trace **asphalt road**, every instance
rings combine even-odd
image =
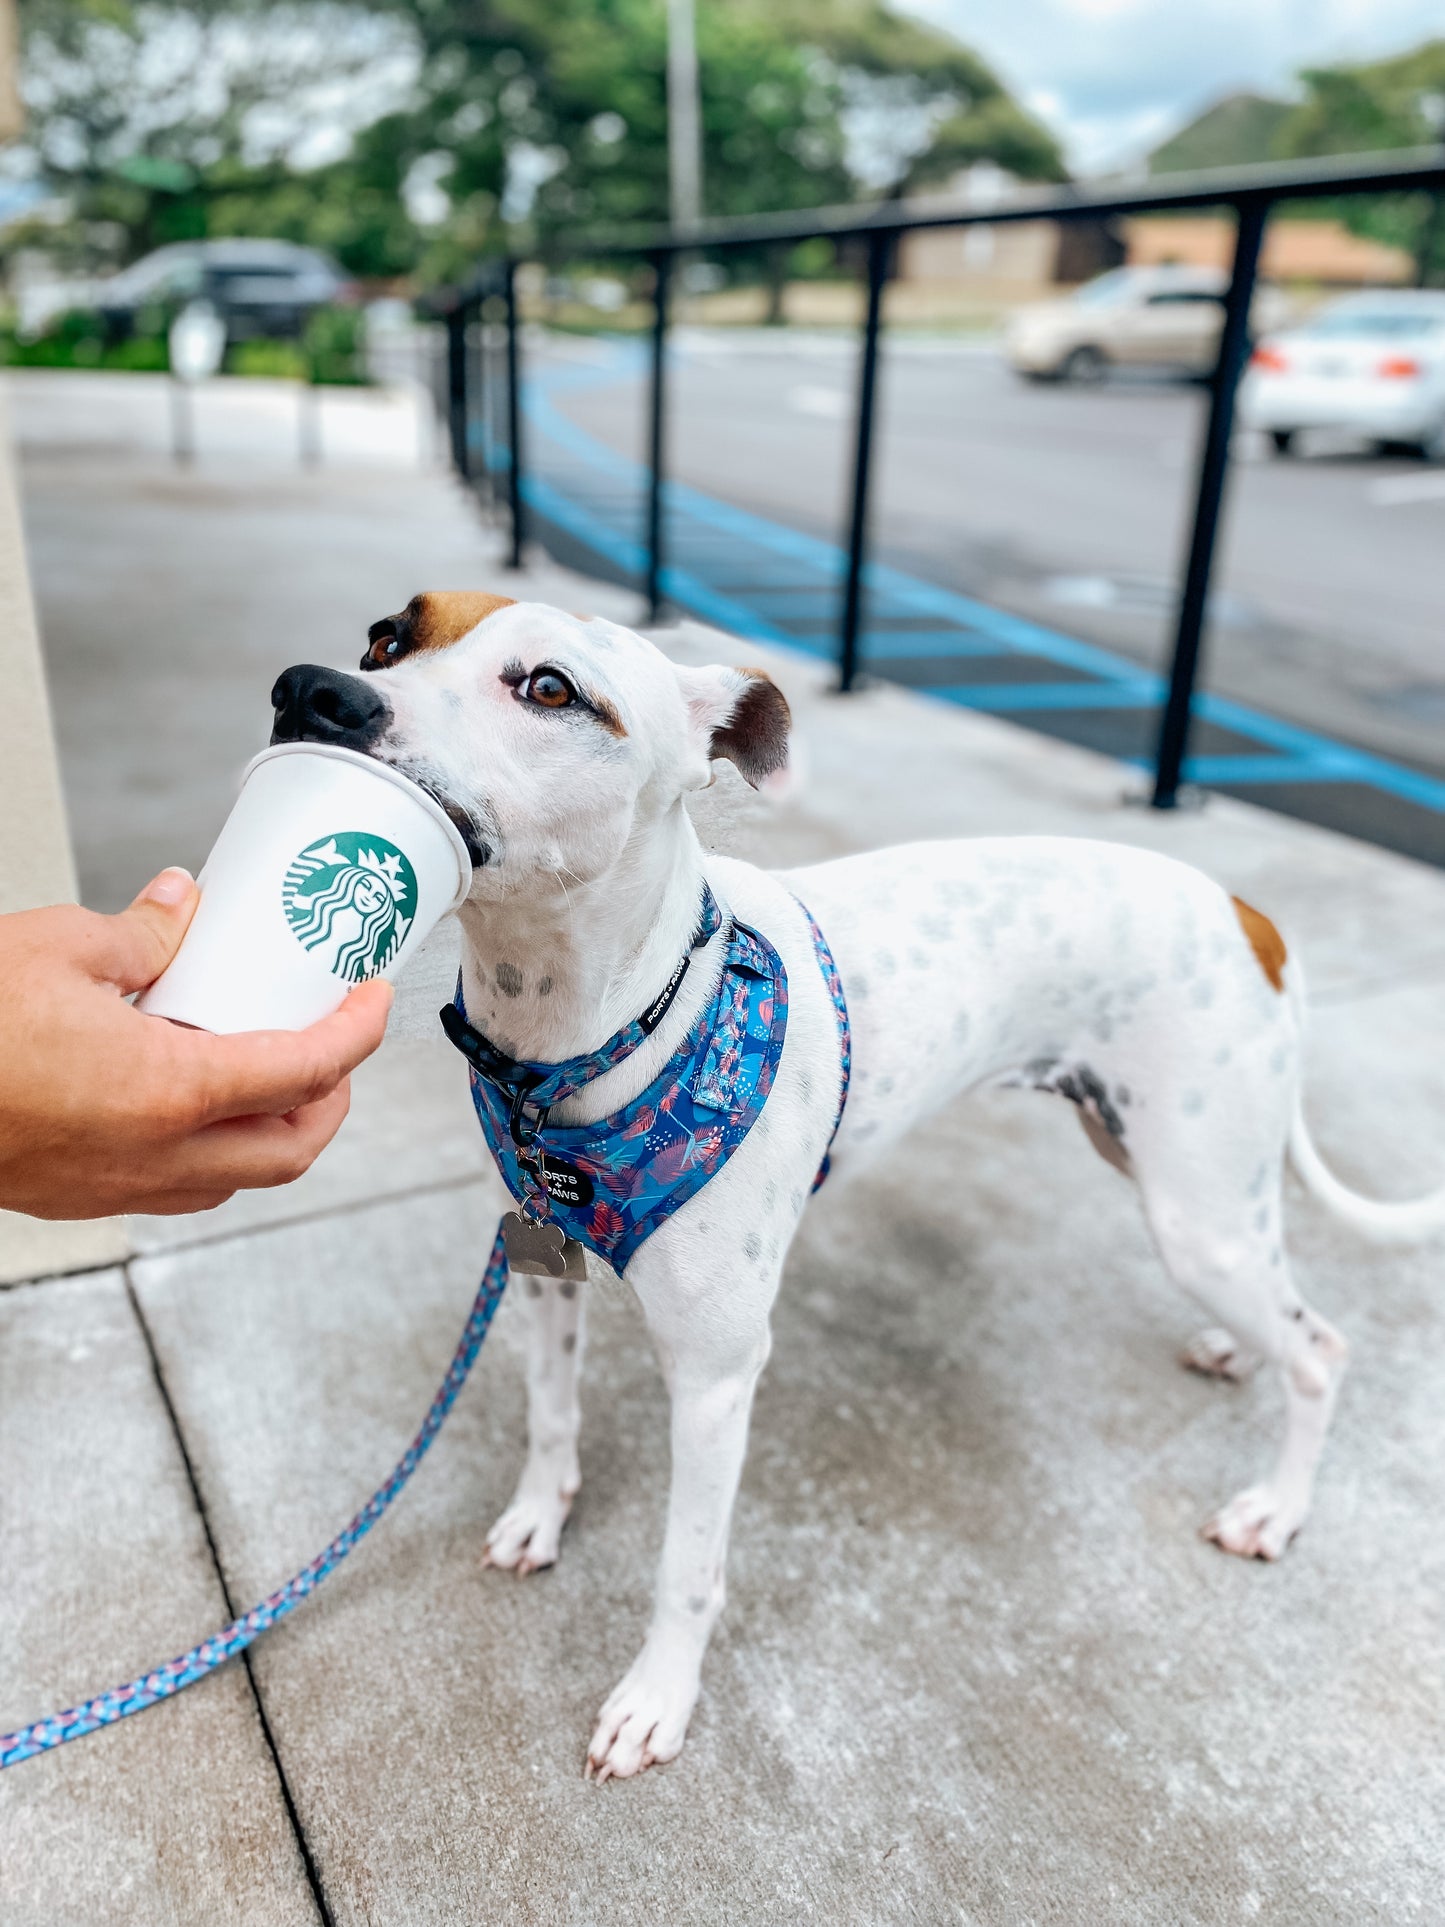
[[[1025,385],[985,347],[901,338],[886,351],[873,519],[877,555],[918,575],[1156,667],[1167,662],[1177,575],[1192,514],[1193,469],[1205,404],[1200,388],[1149,378],[1118,379],[1095,391]],[[1445,772],[1445,652],[1439,614],[1445,575],[1445,471],[1338,440],[1282,462],[1240,434],[1216,579],[1206,672],[1209,686],[1272,713],[1437,773]],[[795,528],[836,540],[843,528],[851,468],[854,344],[842,337],[680,330],[671,395],[671,459],[674,478]],[[557,396],[577,426],[632,457],[641,455],[640,376],[631,371]],[[590,343],[551,343],[544,356],[586,359]]]

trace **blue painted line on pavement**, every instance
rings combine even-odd
[[[1164,693],[1158,679],[1142,679],[1133,683],[1028,683],[997,685],[959,684],[930,689],[926,692],[966,706],[997,711],[1138,709],[1156,707]]]
[[[1166,692],[1163,682],[1124,657],[877,562],[865,568],[870,626],[862,642],[865,659],[1019,653],[1099,679],[1093,684],[1032,683],[930,687],[924,692],[964,706],[1007,713],[1055,710],[1157,708]],[[846,557],[837,545],[705,494],[687,484],[671,483],[663,491],[676,563],[664,569],[662,586],[669,599],[733,633],[831,659],[832,636],[794,636],[777,617],[831,614],[836,607]],[[640,346],[621,342],[605,362],[543,370],[524,381],[523,402],[531,437],[543,439],[565,458],[546,480],[529,465],[523,479],[523,497],[549,520],[627,574],[642,575],[647,561],[639,535],[648,471],[577,426],[556,405],[553,397],[615,382],[645,368]],[[1198,784],[1357,783],[1445,814],[1445,781],[1204,691],[1195,700],[1195,716],[1261,744],[1268,753],[1192,757],[1185,774]],[[889,618],[932,617],[953,627],[914,632],[887,627]],[[727,577],[718,581],[706,560],[711,552],[727,558]],[[486,448],[492,471],[506,469],[505,449]],[[633,533],[616,526],[624,516]]]

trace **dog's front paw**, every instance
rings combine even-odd
[[[604,1706],[588,1749],[584,1776],[602,1781],[633,1776],[652,1765],[673,1760],[680,1753],[699,1688],[697,1668],[677,1659],[670,1663],[650,1659],[645,1650]]]
[[[570,1511],[578,1486],[537,1485],[524,1478],[509,1506],[493,1525],[486,1538],[484,1565],[515,1571],[520,1577],[553,1565],[557,1561],[562,1530]]]
[[[1303,1523],[1306,1509],[1304,1505],[1287,1501],[1269,1485],[1261,1485],[1246,1490],[1223,1507],[1202,1529],[1202,1536],[1229,1552],[1245,1558],[1258,1558],[1271,1561],[1279,1559]]]

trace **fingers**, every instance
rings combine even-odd
[[[337,1133],[349,1110],[349,1080],[343,1079],[326,1096],[286,1116],[246,1116],[212,1124],[178,1147],[165,1164],[164,1188],[179,1193],[227,1193],[239,1189],[268,1188],[292,1183],[302,1175]]]
[[[93,972],[126,993],[145,988],[155,980],[172,960],[188,927],[200,896],[196,884],[187,871],[176,866],[159,873],[125,911],[115,916],[88,918],[88,962]]]
[[[193,1033],[186,1040],[204,1084],[202,1123],[259,1116],[281,1117],[326,1098],[351,1071],[378,1047],[384,1034],[393,994],[390,984],[378,978],[352,992],[336,1012],[301,1032],[270,1031],[217,1036]]]

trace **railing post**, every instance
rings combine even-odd
[[[488,499],[492,492],[492,486],[486,436],[486,378],[484,342],[483,303],[479,300],[471,310],[471,318],[466,328],[467,386],[466,440],[469,464],[469,476],[480,494],[484,483]]]
[[[863,335],[856,425],[854,472],[847,571],[841,621],[839,653],[839,690],[845,694],[853,688],[858,668],[863,573],[866,544],[869,477],[882,297],[891,265],[892,236],[876,232],[868,235],[867,276],[867,304]]]
[[[649,435],[649,472],[646,538],[647,567],[645,591],[650,622],[656,623],[660,616],[663,600],[661,581],[663,566],[663,501],[665,442],[665,361],[671,255],[659,252],[651,257],[654,272]]]
[[[1193,530],[1180,599],[1170,685],[1161,723],[1152,806],[1158,809],[1176,808],[1187,746],[1212,564],[1228,467],[1236,396],[1249,345],[1249,320],[1263,234],[1270,207],[1269,199],[1259,196],[1239,202],[1233,266],[1211,391],[1210,407],[1200,463]]]
[[[447,370],[448,420],[453,467],[464,480],[469,479],[469,452],[467,446],[467,376],[465,347],[466,319],[465,307],[460,302],[447,314]]]
[[[509,258],[505,264],[504,285],[506,337],[506,373],[509,451],[508,484],[511,542],[510,568],[521,569],[524,537],[524,510],[522,496],[522,454],[519,357],[519,324],[516,285],[517,262]]]

